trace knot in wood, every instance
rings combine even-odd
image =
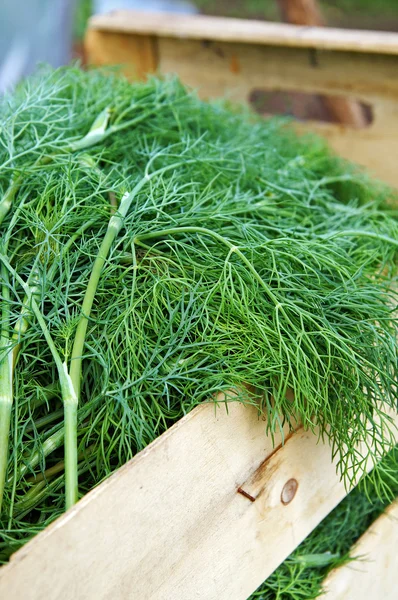
[[[285,484],[282,490],[281,495],[281,500],[282,504],[286,505],[290,503],[294,498],[296,494],[298,487],[298,483],[296,479],[292,478],[291,477]]]

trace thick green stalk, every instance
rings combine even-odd
[[[60,461],[44,471],[37,474],[32,475],[27,481],[37,483],[41,481],[47,481],[51,479],[56,475],[64,471],[65,469],[65,465],[64,461]],[[95,446],[93,443],[78,455],[78,461],[85,461],[94,452]]]
[[[12,341],[10,338],[10,301],[9,272],[3,263],[0,270],[2,283],[1,287],[2,295],[1,322],[0,347],[0,353],[3,357],[0,361],[0,515],[1,511],[7,472],[8,450],[9,442],[11,415],[13,403],[13,369],[14,365]],[[10,208],[14,197],[19,187],[21,178],[20,175],[10,186],[0,204],[0,224]],[[19,210],[15,211],[8,230],[4,236],[2,242],[2,250],[7,251],[13,228],[17,220],[19,212],[24,204],[24,200],[22,200]]]
[[[39,504],[42,499],[49,496],[54,491],[61,487],[63,483],[63,477],[61,476],[48,483],[45,481],[40,481],[29,490],[21,500],[14,504],[15,515],[20,518],[23,518],[23,515]],[[90,463],[85,461],[78,470],[78,474],[82,475],[90,469],[91,465]]]
[[[21,341],[29,326],[30,314],[30,302],[28,296],[25,296],[20,313],[20,317],[15,324],[12,339],[14,341],[15,345],[13,349],[13,364],[15,365],[19,352]],[[37,267],[34,267],[29,277],[29,284],[31,292],[34,298],[38,297],[40,289],[39,284],[40,281],[39,274]]]
[[[64,407],[65,449],[65,505],[67,509],[74,505],[78,499],[77,440],[77,408],[78,404],[76,394],[68,372],[66,363],[63,363],[63,374],[60,378]]]
[[[7,471],[9,436],[13,399],[12,390],[12,355],[11,348],[8,352],[4,346],[1,348],[6,351],[6,355],[2,360],[0,366],[0,515],[1,510]]]
[[[153,114],[153,110],[149,110],[141,113],[136,117],[120,124],[119,125],[115,124],[109,127],[108,124],[111,112],[111,108],[107,107],[98,115],[88,133],[82,138],[71,143],[65,150],[74,152],[86,149],[102,142],[111,135],[132,127],[143,121]]]
[[[126,215],[134,198],[134,191],[132,193],[123,197],[118,212],[110,218],[107,231],[101,245],[94,263],[87,287],[82,306],[82,314],[77,327],[71,356],[70,373],[72,382],[77,398],[79,398],[80,392],[81,367],[83,350],[87,328],[92,306],[97,288],[104,264],[114,241],[123,226],[123,222]]]
[[[0,341],[0,352],[2,356],[0,363],[0,515],[6,478],[8,457],[9,435],[13,400],[12,367],[13,363],[12,346],[9,339],[10,307],[10,297],[8,285],[8,273],[3,264],[1,269],[2,285],[2,308],[1,315],[2,319]]]
[[[28,471],[33,471],[34,468],[39,464],[41,459],[46,457],[61,446],[63,444],[65,435],[64,426],[49,436],[42,444],[40,450],[36,450],[26,461],[24,465],[20,468],[17,475],[19,479],[23,477]]]
[[[15,196],[21,184],[21,177],[19,176],[11,183],[4,196],[0,202],[0,225],[8,213],[12,205]]]
[[[111,216],[106,233],[100,247],[93,266],[83,301],[81,315],[76,332],[71,356],[70,369],[69,371],[75,392],[78,400],[80,395],[81,375],[81,371],[84,346],[88,323],[90,317],[92,306],[103,267],[113,243],[123,226],[125,217],[126,217],[132,203],[139,192],[152,178],[169,170],[177,169],[177,167],[195,161],[191,159],[172,164],[157,170],[150,174],[147,173],[148,167],[156,157],[154,157],[148,163],[145,176],[138,182],[130,194],[124,194],[117,212]]]
[[[77,398],[65,363],[63,363],[48,329],[44,318],[40,311],[30,286],[23,281],[4,255],[0,253],[0,260],[6,268],[20,284],[24,291],[42,331],[52,355],[58,371],[59,379],[65,414],[65,432],[68,431],[68,436],[65,436],[65,470],[66,492],[66,510],[78,500],[78,482],[76,441],[77,435]]]

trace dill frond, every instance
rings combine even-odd
[[[3,375],[12,352],[12,385],[8,385],[0,434],[0,476],[3,482],[0,555],[2,559],[62,512],[82,494],[91,489],[199,403],[231,388],[240,389],[239,401],[257,404],[272,435],[284,420],[300,420],[307,429],[318,428],[329,441],[342,477],[351,484],[395,445],[395,428],[385,409],[397,410],[396,266],[398,227],[392,192],[366,178],[358,169],[334,157],[318,138],[297,138],[281,120],[264,121],[217,104],[204,103],[175,80],[152,79],[135,85],[113,75],[70,67],[54,71],[43,69],[0,103],[0,210],[2,293],[0,361]],[[394,480],[378,480],[377,493],[393,488]],[[67,401],[71,381],[76,401]],[[358,443],[365,442],[365,451],[358,452]]]

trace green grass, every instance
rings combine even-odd
[[[363,18],[376,17],[383,18],[383,16],[396,15],[398,18],[398,8],[395,0],[382,0],[378,1],[370,0],[319,0],[318,4],[326,18],[339,19],[349,18],[350,20],[357,19],[360,24]],[[245,18],[262,18],[266,20],[279,20],[279,13],[276,0],[246,0],[242,2],[235,0],[221,1],[217,0],[195,0],[196,6],[206,13]]]

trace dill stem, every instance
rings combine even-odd
[[[65,467],[65,461],[59,461],[54,465],[50,467],[43,472],[38,473],[31,476],[27,481],[30,483],[32,482],[37,483],[44,480],[48,481],[48,480],[53,478],[56,475],[64,471]],[[96,447],[93,443],[78,455],[78,461],[83,461],[93,453],[93,449]]]
[[[1,362],[0,367],[0,515],[6,479],[7,468],[9,436],[13,400],[12,387],[12,351],[8,352]]]
[[[83,301],[80,319],[77,326],[76,332],[71,355],[70,368],[70,376],[78,401],[80,396],[81,375],[83,352],[88,323],[94,299],[103,267],[108,256],[111,247],[123,226],[125,218],[133,201],[144,186],[154,177],[182,165],[195,161],[191,160],[180,161],[166,166],[148,174],[148,166],[154,161],[154,156],[148,163],[144,177],[137,183],[130,194],[125,194],[116,213],[112,215],[109,221],[108,227],[96,257],[88,283]]]
[[[44,318],[35,299],[34,293],[28,284],[24,281],[10,264],[6,256],[0,253],[0,259],[7,271],[11,273],[21,286],[25,293],[41,329],[55,362],[57,368],[65,414],[65,432],[68,431],[68,436],[65,435],[65,456],[66,510],[78,500],[78,480],[76,440],[77,438],[77,398],[68,372],[66,363],[63,363],[48,329]]]
[[[77,449],[77,402],[72,396],[71,401],[65,402],[64,409],[65,443],[65,505],[67,510],[77,502],[78,498]]]
[[[63,483],[63,477],[61,476],[48,483],[44,480],[40,481],[29,490],[22,499],[15,503],[14,507],[15,515],[22,518],[24,514],[36,506],[42,499],[58,489]],[[78,470],[78,474],[82,475],[90,469],[90,463],[85,461]]]
[[[122,227],[123,219],[117,214],[111,217],[106,234],[102,242],[93,266],[83,301],[81,312],[81,316],[77,327],[71,355],[70,370],[71,379],[77,398],[80,396],[80,385],[82,357],[87,328],[95,295],[104,264],[106,260],[113,242]],[[122,208],[123,199],[120,208],[118,212],[120,213]]]
[[[372,239],[376,239],[380,241],[385,241],[385,242],[398,247],[398,240],[388,236],[375,232],[364,230],[360,230],[353,229],[351,230],[344,230],[330,233],[319,236],[323,239],[334,239],[340,237],[367,237]]]
[[[25,432],[37,431],[42,428],[47,426],[60,419],[63,415],[63,409],[62,408],[55,410],[53,410],[44,416],[39,418],[33,422],[31,422],[26,425]]]
[[[12,339],[16,344],[13,349],[13,364],[15,365],[19,352],[22,337],[26,332],[29,326],[30,307],[29,309],[30,302],[29,298],[26,294],[22,304],[19,320],[15,324]],[[39,284],[39,271],[34,267],[28,281],[33,298],[38,298],[40,289]]]
[[[61,446],[64,440],[65,435],[64,426],[49,436],[43,443],[40,450],[36,450],[19,470],[18,473],[18,477],[21,478],[30,470],[33,470],[39,463],[41,459],[46,457]]]
[[[21,184],[21,176],[19,176],[13,181],[12,181],[0,203],[0,225],[4,219],[7,215],[11,207],[16,194]]]
[[[8,272],[3,264],[1,268],[2,286],[2,328],[0,336],[0,350],[4,351],[4,355],[0,362],[0,515],[1,510],[6,479],[8,454],[9,437],[13,399],[13,365],[12,346],[9,339],[10,307],[9,301],[10,295],[8,285]]]

